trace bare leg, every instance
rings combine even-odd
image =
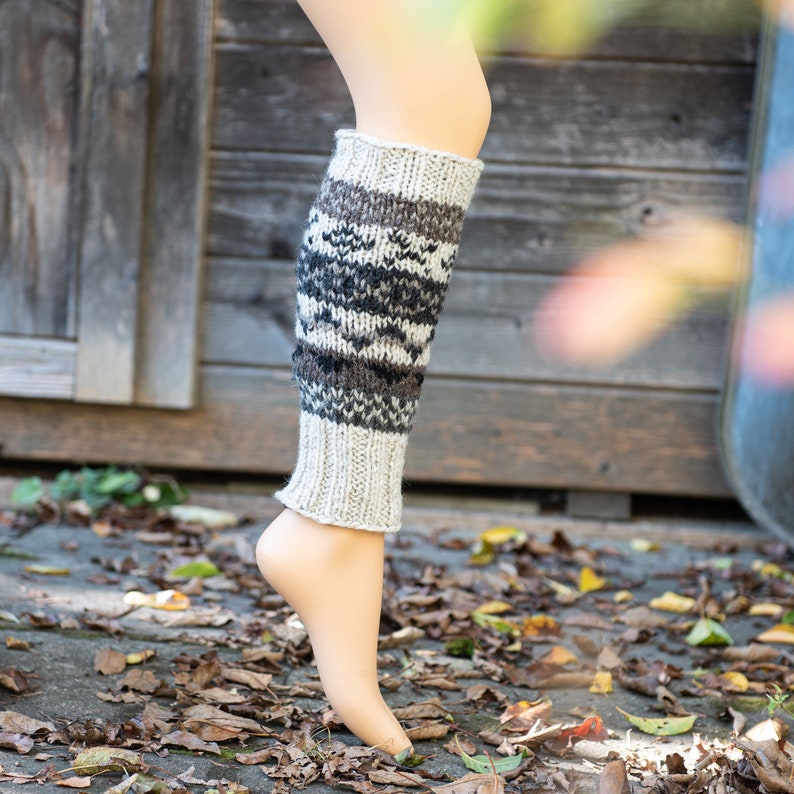
[[[471,159],[478,153],[490,118],[490,100],[476,54],[467,34],[454,25],[430,25],[426,4],[412,0],[298,0],[332,52],[346,80],[355,105],[358,131],[377,139],[436,150]],[[330,702],[343,721],[362,741],[395,755],[410,747],[410,742],[382,699],[377,682],[376,654],[382,590],[384,540],[382,532],[322,524],[291,510],[285,510],[262,535],[256,550],[261,573],[301,616],[310,636],[323,687]]]

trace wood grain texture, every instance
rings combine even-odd
[[[152,30],[152,0],[86,0],[83,21],[83,66],[85,101],[82,135],[85,157],[83,173],[84,197],[80,276],[78,336],[79,342],[76,397],[80,400],[115,403],[131,403],[134,392],[139,271],[142,252]]]
[[[443,313],[436,334],[428,373],[453,377],[640,386],[650,388],[706,389],[716,391],[721,387],[728,318],[727,295],[716,291],[692,290],[692,296],[701,308],[675,322],[657,341],[630,358],[611,367],[570,367],[542,354],[548,340],[535,336],[533,317],[544,296],[559,282],[555,277],[519,274],[498,274],[476,271],[459,271],[453,274]],[[289,367],[294,343],[294,267],[290,262],[214,259],[209,262],[206,293],[204,362]]]
[[[428,378],[407,461],[407,478],[412,481],[469,483],[724,496],[729,495],[715,448],[716,399],[712,396],[628,390],[493,383]],[[0,398],[0,446],[3,456],[12,459],[134,463],[191,468],[283,473],[293,466],[297,439],[297,398],[287,372],[265,369],[203,366],[201,372],[201,404],[191,412],[61,403],[56,407],[44,401]]]
[[[757,6],[750,0],[671,0],[658,4],[650,4],[638,9],[638,14],[619,27],[591,43],[585,53],[592,57],[703,63],[753,63],[756,55],[758,15]],[[294,0],[220,0],[217,30],[220,40],[322,45],[319,37]],[[500,43],[500,52],[530,53],[527,38],[520,29],[504,36]]]
[[[490,161],[576,165],[739,170],[745,166],[748,123],[753,84],[753,67],[741,65],[688,65],[645,62],[585,61],[502,57],[486,62],[493,103],[492,123],[481,154]],[[331,57],[322,49],[305,47],[222,44],[218,48],[218,76],[214,136],[215,146],[231,149],[263,149],[326,152],[334,129],[353,124],[352,106],[343,80]]]
[[[202,274],[206,190],[212,84],[212,37],[215,0],[158,0],[155,6],[156,31],[151,84],[151,115],[145,224],[145,245],[139,283],[138,345],[134,397],[135,404],[186,408],[194,405]]]
[[[76,358],[77,346],[75,342],[58,339],[30,338],[10,336],[0,336],[0,394],[11,396],[60,399],[71,399],[74,395]]]
[[[459,268],[563,273],[580,257],[679,213],[706,214],[738,221],[743,213],[744,177],[709,173],[704,175],[606,169],[553,168],[487,163],[464,225],[459,262]],[[215,152],[212,165],[208,253],[215,256],[294,259],[302,234],[303,224],[327,163],[327,157],[283,154]]]
[[[38,2],[35,15],[25,0],[7,0],[0,4],[0,169],[0,333],[26,334],[53,337],[74,336],[74,282],[75,256],[70,234],[77,194],[73,171],[75,155],[80,33],[80,15],[75,3]]]

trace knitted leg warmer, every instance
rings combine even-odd
[[[336,134],[336,149],[309,218],[297,264],[297,346],[293,356],[293,371],[300,393],[300,435],[297,464],[288,484],[275,495],[285,506],[320,523],[381,532],[394,532],[400,528],[402,477],[407,437],[411,428],[435,330],[458,245],[463,219],[483,165],[479,161],[409,145],[389,143],[346,129]]]

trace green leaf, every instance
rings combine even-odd
[[[39,477],[31,477],[21,480],[12,493],[11,498],[12,503],[24,506],[35,506],[44,495],[44,490],[42,482]]]
[[[445,644],[445,652],[449,655],[458,658],[473,658],[475,650],[475,643],[471,638],[467,637],[451,638]]]
[[[188,578],[197,577],[206,578],[216,576],[222,573],[215,564],[209,561],[193,561],[173,569],[168,576],[176,578]]]
[[[790,625],[794,624],[794,611],[788,611],[783,615],[780,622],[786,625]]]
[[[733,645],[734,641],[725,628],[718,622],[709,618],[701,618],[693,627],[686,638],[687,644],[694,646],[714,646]]]
[[[80,493],[80,487],[75,476],[71,471],[63,470],[57,474],[53,483],[50,488],[50,494],[55,501],[59,502],[63,502],[72,500],[78,497]]]
[[[495,772],[499,774],[515,769],[523,762],[524,754],[520,753],[515,756],[511,756],[495,758],[485,754],[474,756],[470,756],[463,751],[458,742],[458,746],[465,766],[475,772],[483,774],[491,773]]]
[[[470,614],[474,623],[481,627],[485,627],[489,626],[500,632],[509,634],[520,633],[520,627],[516,624],[499,617],[500,616],[480,612],[475,610]]]
[[[140,476],[136,473],[131,471],[119,472],[109,468],[99,479],[96,488],[99,493],[111,495],[118,493],[128,494],[134,491],[139,487],[141,480]]]
[[[627,713],[619,707],[615,709],[625,717],[625,719],[644,733],[656,736],[669,736],[682,734],[691,731],[697,718],[697,715],[689,715],[681,717],[653,718],[643,718]]]

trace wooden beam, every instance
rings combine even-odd
[[[742,175],[661,173],[644,170],[564,168],[489,163],[484,171],[464,224],[458,268],[563,274],[578,258],[680,213],[715,216],[737,221],[742,219],[745,179]],[[215,152],[212,165],[208,251],[209,255],[233,257],[286,258],[294,260],[310,206],[327,163],[327,156],[248,152]]]
[[[70,340],[0,336],[0,394],[11,396],[60,399],[72,399],[74,395],[77,344]]]
[[[639,167],[704,171],[715,170],[742,171],[746,163],[747,132],[753,87],[752,65],[697,65],[650,62],[627,63],[607,60],[547,60],[531,58],[493,58],[486,63],[493,99],[493,117],[481,155],[488,162],[523,162],[540,164]],[[222,148],[325,152],[336,128],[354,124],[354,112],[345,83],[330,55],[318,47],[267,46],[232,43],[218,45],[217,80],[214,145]]]
[[[144,254],[139,290],[138,355],[134,402],[143,405],[185,408],[194,405],[201,292],[210,111],[213,80],[212,72],[214,0],[158,0],[156,7],[156,30],[151,87],[151,112]]]
[[[84,204],[80,254],[80,280],[78,306],[78,350],[76,399],[84,401],[125,404],[132,401],[134,394],[139,268],[142,254],[152,32],[152,0],[85,0],[83,24],[83,113],[80,134]]]
[[[722,384],[728,320],[728,296],[722,291],[690,288],[695,309],[674,321],[656,341],[626,359],[609,366],[571,366],[543,354],[544,338],[537,338],[532,320],[544,296],[560,281],[556,276],[519,273],[512,274],[462,270],[454,272],[434,343],[428,373],[442,376],[602,385],[620,385],[652,388],[709,390],[716,392]],[[203,359],[207,362],[255,366],[289,366],[294,343],[295,278],[292,262],[213,258],[208,262]]]
[[[417,481],[610,490],[701,496],[725,496],[730,494],[719,464],[715,442],[716,396],[585,387],[546,386],[428,378],[409,450],[407,479]],[[134,463],[154,466],[286,474],[294,463],[297,440],[297,398],[289,371],[204,365],[201,370],[202,405],[190,412],[59,403],[56,410],[46,401],[0,398],[0,448],[7,459]]]

